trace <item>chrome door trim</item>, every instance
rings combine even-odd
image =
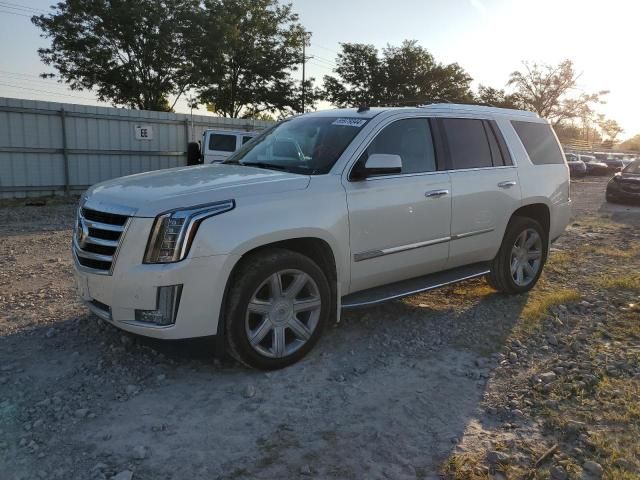
[[[447,242],[452,238],[450,237],[443,237],[426,241],[382,249],[371,250],[354,254],[354,262],[358,262],[391,254],[416,249]]]
[[[459,234],[453,235],[451,236],[451,240],[455,240],[469,237],[486,233],[490,233],[490,232],[494,231],[494,228],[488,228],[486,229],[466,232]]]

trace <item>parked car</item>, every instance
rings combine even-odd
[[[483,275],[498,290],[516,295],[534,287],[546,261],[550,243],[561,235],[570,218],[569,171],[552,127],[534,113],[487,107],[445,104],[414,108],[366,108],[319,111],[289,119],[264,132],[223,163],[150,172],[104,182],[91,187],[81,198],[72,246],[76,280],[82,300],[97,316],[124,330],[146,336],[168,339],[215,336],[241,363],[263,369],[281,368],[300,359],[312,348],[329,322],[339,321],[341,309],[369,306]]]
[[[620,172],[615,174],[612,179],[608,182],[606,190],[606,200],[610,202],[640,202],[640,160],[636,160],[628,165]]]
[[[205,130],[202,137],[202,141],[197,154],[201,163],[211,163],[222,162],[257,135],[259,132],[219,130]],[[198,144],[192,143],[190,146]],[[193,164],[193,162],[188,163]]]
[[[609,174],[609,168],[607,164],[598,160],[594,156],[586,155],[578,155],[579,159],[584,162],[587,170],[587,175],[605,175]]]
[[[584,162],[580,160],[577,154],[570,153],[566,153],[565,156],[570,173],[570,177],[584,177],[587,173],[587,168]]]
[[[624,155],[620,154],[612,153],[614,154],[609,154],[606,158],[601,161],[608,166],[609,173],[614,172],[618,172],[622,170],[626,166],[624,162]]]

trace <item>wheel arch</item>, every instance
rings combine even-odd
[[[331,318],[339,318],[340,309],[339,305],[340,293],[338,263],[336,259],[336,253],[329,242],[325,239],[317,236],[300,236],[302,237],[285,238],[264,243],[251,244],[242,248],[240,255],[231,270],[226,282],[217,332],[217,337],[222,340],[225,330],[224,307],[227,301],[229,290],[240,265],[252,256],[273,248],[286,249],[306,256],[316,263],[325,273],[329,282],[332,298],[332,305]]]
[[[529,203],[520,207],[512,213],[510,220],[516,216],[532,218],[540,223],[548,237],[550,232],[551,222],[551,211],[548,205],[543,202],[536,202],[532,203]]]

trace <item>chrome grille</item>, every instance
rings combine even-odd
[[[73,238],[73,250],[75,258],[79,265],[95,273],[104,274],[111,274],[123,233],[128,225],[129,217],[125,215],[116,214],[89,209],[81,207],[78,212]]]

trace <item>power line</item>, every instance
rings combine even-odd
[[[8,14],[20,16],[28,18],[30,18],[33,16],[31,15],[26,15],[26,14],[9,11],[0,10],[0,14]]]
[[[325,58],[317,55],[313,55],[315,56],[313,57],[317,59],[333,65],[336,65],[335,61],[328,59]]]
[[[30,11],[42,13],[49,13],[49,12],[43,9],[36,8],[18,4],[15,3],[2,0],[0,3],[2,7],[16,9],[26,11]]]
[[[58,93],[50,91],[19,86],[20,85],[16,85],[0,82],[0,86],[5,86],[11,88],[19,89],[29,91],[44,93],[51,95],[58,96],[63,96],[86,100],[97,101],[97,99],[95,98],[84,97],[71,94],[63,93]]]
[[[309,60],[309,63],[312,63],[315,67],[319,67],[324,69],[326,70],[333,71],[333,67],[329,66],[325,64],[317,63],[312,60]]]

